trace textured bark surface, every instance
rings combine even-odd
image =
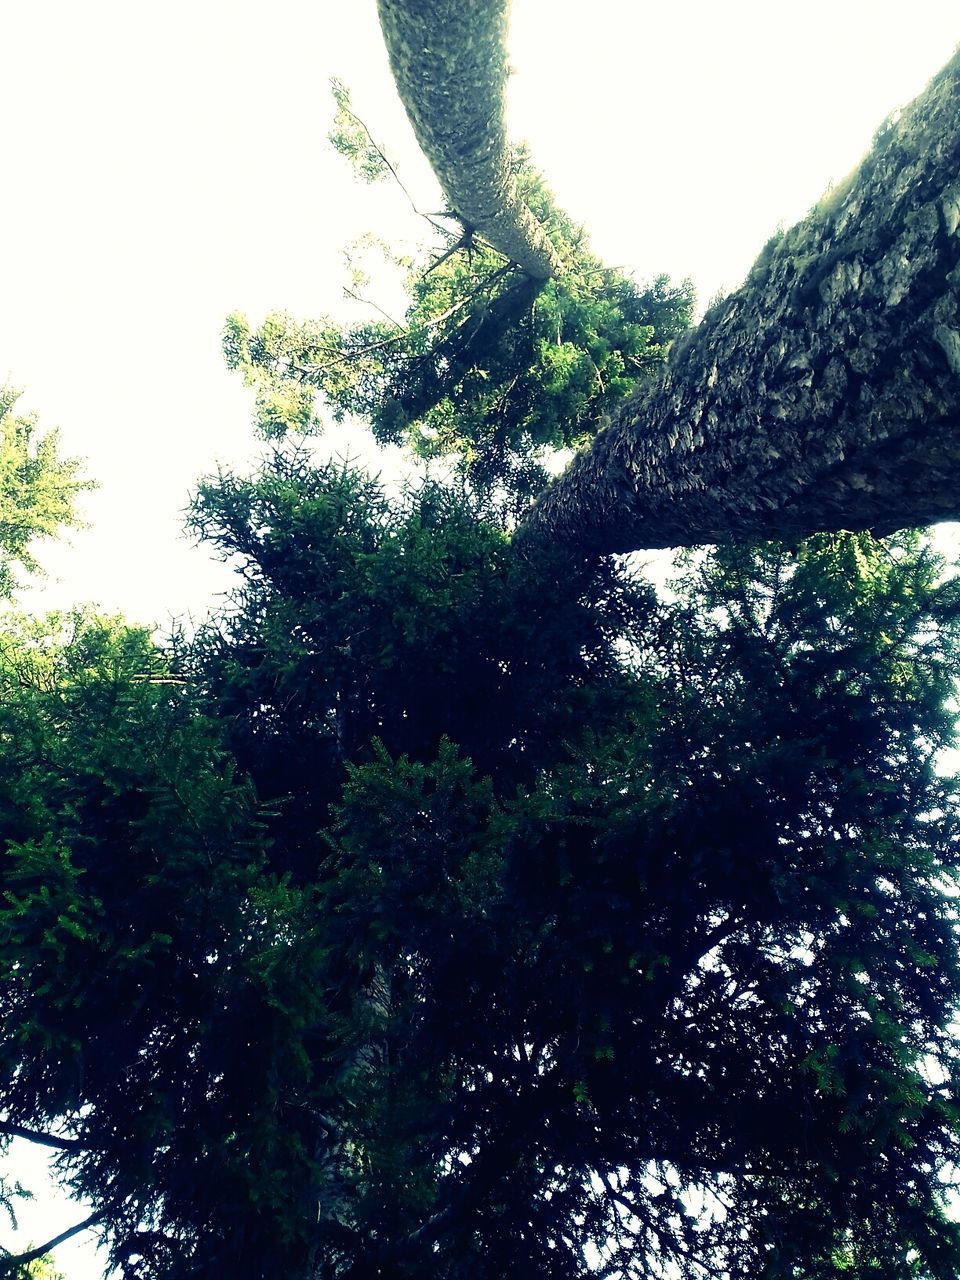
[[[804,221],[766,247],[743,285],[676,344],[662,378],[631,400],[544,495],[528,517],[525,533],[562,539],[587,552],[616,552],[762,536],[789,538],[827,529],[871,529],[879,535],[960,515],[960,53],[893,125],[879,134],[873,149],[853,176],[825,197]]]
[[[541,225],[520,199],[512,174],[505,131],[506,35],[509,0],[378,0],[380,20],[396,85],[420,145],[432,167],[451,206],[467,226],[478,231],[497,249],[535,279],[546,279],[560,272],[560,263]]]

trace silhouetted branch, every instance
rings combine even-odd
[[[38,1246],[21,1254],[9,1256],[0,1260],[0,1276],[13,1274],[16,1269],[42,1257],[57,1246],[95,1224],[104,1216],[100,1213],[96,1213],[53,1238]]]
[[[61,1150],[71,1150],[84,1149],[82,1144],[76,1139],[64,1138],[34,1130],[8,1121],[0,1121],[0,1133],[13,1137],[21,1138],[37,1144]]]

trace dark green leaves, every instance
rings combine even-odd
[[[240,585],[226,613],[165,661],[140,632],[87,617],[10,627],[2,658],[0,805],[6,854],[0,936],[7,1118],[78,1141],[57,1157],[64,1176],[102,1211],[115,1258],[131,1277],[297,1274],[583,1277],[588,1247],[626,1277],[699,1276],[704,1268],[771,1277],[952,1277],[960,1248],[943,1199],[956,1144],[954,1010],[960,985],[952,894],[958,841],[957,785],[934,768],[952,738],[958,593],[922,543],[838,535],[787,549],[765,544],[690,558],[675,603],[663,603],[625,568],[518,550],[463,484],[422,483],[393,498],[361,472],[283,450],[250,479],[224,474],[199,490],[192,526],[236,563]]]
[[[614,567],[522,558],[462,489],[427,484],[390,503],[357,474],[281,453],[255,482],[226,481],[202,491],[196,521],[243,565],[236,608],[198,652],[199,670],[231,720],[234,746],[276,808],[272,857],[316,888],[330,989],[338,992],[323,1045],[338,1073],[327,1106],[350,1135],[342,1169],[351,1234],[324,1220],[320,1255],[335,1268],[378,1266],[403,1274],[583,1274],[581,1247],[603,1241],[609,1266],[634,1276],[697,1275],[704,1259],[735,1274],[842,1277],[850,1259],[890,1277],[919,1250],[922,1276],[948,1276],[958,1246],[933,1169],[946,1170],[955,1148],[953,1007],[960,984],[950,897],[958,829],[956,787],[933,767],[954,729],[947,705],[956,669],[956,593],[927,549],[908,538],[824,537],[788,550],[765,544],[691,560],[678,602],[657,606],[649,590]]]
[[[283,442],[252,477],[223,473],[199,487],[189,526],[237,569],[237,589],[221,614],[162,654],[143,632],[86,614],[31,623],[9,618],[0,651],[0,1059],[0,1105],[6,1125],[54,1135],[60,1176],[93,1204],[124,1280],[395,1276],[403,1280],[761,1277],[765,1280],[954,1280],[960,1248],[946,1196],[957,1158],[958,786],[936,766],[954,739],[960,591],[922,541],[834,534],[795,546],[745,545],[689,556],[670,602],[629,567],[510,537],[517,511],[541,483],[548,450],[574,444],[655,370],[690,309],[689,291],[659,280],[646,291],[599,265],[522,160],[518,176],[568,268],[560,280],[534,287],[465,228],[453,251],[411,277],[404,325],[230,321],[227,358],[256,387],[263,435],[315,429],[318,393],[334,416],[365,415],[379,438],[449,462],[398,493],[351,466],[317,461],[305,442]],[[368,144],[341,96],[340,147],[369,167]],[[65,513],[63,492],[36,525],[51,528]]]

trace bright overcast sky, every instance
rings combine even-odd
[[[352,88],[357,109],[393,156],[422,207],[437,208],[437,193],[415,150],[388,75],[372,0],[169,0],[161,6],[106,0],[0,0],[0,118],[5,122],[0,285],[0,372],[26,388],[23,405],[37,411],[102,488],[86,502],[92,529],[43,554],[55,577],[35,602],[60,605],[89,599],[148,623],[206,610],[227,579],[179,536],[180,515],[194,481],[221,461],[239,466],[254,454],[247,395],[222,365],[218,338],[224,315],[238,308],[255,320],[274,308],[311,316],[340,306],[342,246],[370,228],[386,236],[411,230],[398,192],[358,187],[324,141],[331,121],[328,79],[337,75]],[[644,278],[663,271],[693,278],[702,301],[737,284],[778,222],[791,223],[855,164],[886,114],[915,95],[960,42],[960,4],[949,0],[693,0],[656,6],[636,0],[514,0],[510,132],[527,141],[565,208],[586,224],[601,257]],[[68,1224],[71,1212],[46,1207],[26,1225],[35,1239]],[[70,1280],[94,1275],[76,1248],[57,1251]]]

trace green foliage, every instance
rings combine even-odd
[[[323,1107],[341,1134],[340,1208],[318,1226],[318,1274],[582,1276],[581,1244],[602,1241],[608,1267],[629,1276],[698,1275],[705,1258],[736,1275],[843,1277],[855,1265],[872,1276],[952,1276],[960,1247],[937,1176],[955,1152],[953,1009],[960,983],[949,885],[956,879],[957,784],[936,774],[935,754],[952,740],[959,592],[919,542],[846,536],[816,539],[792,551],[760,545],[691,561],[678,603],[658,606],[647,588],[616,569],[522,560],[462,491],[427,485],[391,505],[365,477],[280,453],[256,481],[222,480],[200,492],[195,527],[242,563],[235,611],[204,637],[192,661],[230,722],[233,749],[275,808],[271,849],[281,871],[315,887],[334,1003],[324,1053],[341,1071]]]
[[[19,1202],[33,1199],[32,1193],[19,1179],[4,1174],[0,1179],[0,1207],[6,1220],[15,1231],[19,1226],[17,1212]],[[8,1252],[0,1244],[0,1269]]]
[[[259,793],[270,802],[286,795],[279,842],[298,829],[301,809],[314,846],[305,875],[315,868],[315,825],[340,793],[342,761],[361,759],[376,736],[391,754],[430,760],[444,736],[464,742],[483,773],[531,773],[567,725],[594,713],[587,673],[616,670],[613,640],[625,611],[652,607],[650,590],[619,579],[612,569],[572,571],[561,555],[541,550],[533,560],[515,556],[503,528],[479,518],[475,504],[463,489],[426,484],[390,504],[377,482],[345,466],[313,464],[304,450],[278,452],[254,480],[225,475],[200,488],[190,528],[243,567],[236,611],[198,636],[203,678],[233,727],[232,746],[243,769],[256,767]]]
[[[79,462],[59,457],[57,435],[53,432],[38,436],[35,416],[14,414],[18,392],[0,386],[0,597],[9,597],[16,584],[16,565],[34,573],[38,567],[30,548],[36,540],[52,536],[65,526],[76,523],[75,502],[77,493],[92,486],[78,478]]]
[[[376,181],[386,176],[389,171],[389,166],[383,154],[372,140],[364,124],[353,112],[349,89],[340,81],[334,78],[331,82],[331,89],[335,104],[334,126],[328,138],[333,148],[350,163],[358,177],[367,182]]]
[[[481,493],[506,487],[524,504],[542,485],[545,475],[538,456],[544,447],[573,447],[595,432],[602,421],[662,360],[669,344],[689,323],[694,298],[689,283],[674,287],[662,276],[643,289],[621,273],[603,266],[586,246],[584,232],[557,209],[544,183],[521,152],[516,160],[525,199],[542,220],[565,266],[564,275],[543,285],[533,282],[469,232],[431,265],[417,260],[408,275],[409,306],[402,327],[383,320],[342,327],[329,320],[301,322],[273,314],[254,332],[240,315],[228,319],[223,340],[228,364],[257,389],[257,427],[266,438],[321,428],[312,403],[316,394],[336,420],[353,414],[369,420],[379,442],[408,443],[419,457],[453,456]]]
[[[957,783],[936,773],[936,754],[952,742],[960,589],[916,538],[820,537],[791,550],[765,544],[691,557],[672,605],[620,565],[572,564],[559,549],[521,550],[462,483],[423,483],[392,499],[365,474],[284,448],[251,479],[224,474],[198,491],[192,528],[237,565],[240,585],[226,613],[164,659],[140,632],[87,616],[9,625],[0,663],[0,811],[6,859],[0,926],[3,1110],[14,1123],[76,1139],[55,1157],[62,1177],[101,1212],[113,1259],[132,1280],[224,1275],[582,1278],[586,1246],[625,1277],[761,1274],[765,1280],[841,1280],[851,1274],[948,1280],[960,1262],[960,1235],[945,1213],[945,1178],[956,1153],[954,1010],[960,986],[953,903],[960,832]]]
[[[270,1106],[305,1069],[296,1041],[314,998],[310,984],[301,984],[293,1002],[276,976],[277,959],[294,966],[304,954],[295,927],[303,903],[274,876],[263,873],[262,834],[249,786],[235,778],[213,722],[201,715],[187,688],[169,671],[145,635],[118,623],[79,616],[32,623],[7,622],[0,665],[0,820],[4,850],[0,935],[3,1110],[10,1121],[41,1130],[52,1124],[72,1142],[56,1159],[74,1190],[93,1201],[109,1220],[112,1259],[127,1274],[163,1274],[170,1259],[195,1260],[201,1274],[208,1232],[231,1235],[255,1258],[257,1243],[236,1224],[255,1202],[294,1222],[294,1204],[308,1179],[297,1120]]]
[[[65,1274],[57,1268],[53,1259],[50,1255],[45,1255],[23,1266],[19,1271],[12,1276],[10,1280],[68,1280]]]

